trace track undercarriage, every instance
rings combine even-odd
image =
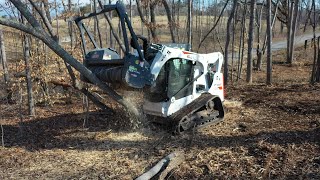
[[[191,103],[172,115],[166,118],[162,117],[158,117],[152,116],[152,121],[156,123],[169,125],[174,134],[180,134],[188,131],[200,129],[208,126],[222,121],[224,117],[224,109],[222,103],[219,98],[208,93],[202,95]]]

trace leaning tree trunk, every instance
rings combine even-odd
[[[109,108],[105,105],[96,97],[87,90],[87,88],[84,88],[81,83],[77,80],[73,71],[71,67],[68,63],[65,62],[66,67],[71,78],[72,82],[72,87],[86,95],[90,100],[103,110],[110,110],[110,108]],[[53,31],[52,25],[48,19],[47,15],[46,17],[43,7],[41,10],[32,0],[28,0],[31,4],[40,15],[44,23],[44,24],[48,31],[52,39],[53,38],[59,44],[58,39],[54,32]],[[73,43],[72,45],[73,39],[73,31],[71,28],[71,47],[73,47]],[[68,8],[70,12],[71,10],[71,0],[68,0]],[[45,44],[46,48],[47,50],[47,46]],[[72,29],[72,25],[71,23],[71,27]],[[69,21],[68,24],[69,26]],[[72,55],[72,50],[71,53]]]
[[[248,42],[248,47],[247,64],[247,75],[246,80],[248,83],[252,83],[252,52],[254,36],[254,24],[255,14],[256,4],[256,0],[251,0],[250,9],[250,20],[249,25]]]
[[[0,55],[1,55],[0,59],[2,63],[4,78],[5,83],[8,84],[10,80],[8,69],[7,62],[6,53],[5,49],[4,38],[2,30],[0,28]]]
[[[124,99],[111,88],[100,80],[89,70],[72,56],[64,49],[53,39],[48,35],[40,25],[40,24],[34,17],[21,1],[17,0],[10,0],[20,12],[27,20],[31,26],[22,24],[8,19],[0,18],[0,24],[14,28],[30,34],[41,40],[51,49],[67,63],[69,64],[82,74],[86,78],[95,85],[97,86],[110,96],[114,100],[125,107],[131,114],[138,116],[139,113],[134,105]]]

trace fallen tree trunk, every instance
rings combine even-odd
[[[180,153],[178,150],[178,152],[174,152],[162,159],[154,166],[149,170],[137,178],[135,179],[138,180],[146,180],[150,179],[161,172],[162,170],[162,172],[159,177],[159,179],[164,179],[170,171],[179,165],[184,161],[184,156],[181,151]]]

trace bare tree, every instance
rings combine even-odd
[[[249,30],[248,37],[248,47],[247,64],[247,75],[246,80],[248,83],[252,83],[252,52],[254,36],[254,22],[255,16],[256,4],[256,0],[251,0],[250,9],[250,18],[249,27],[248,32]]]

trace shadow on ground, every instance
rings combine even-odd
[[[112,149],[114,150],[126,148],[134,148],[143,150],[143,148],[164,148],[169,144],[174,144],[175,147],[188,148],[193,146],[202,147],[235,147],[239,146],[248,147],[252,146],[262,140],[269,143],[282,145],[289,144],[315,143],[320,145],[320,130],[319,125],[307,131],[291,131],[269,132],[261,131],[255,134],[243,133],[239,133],[239,135],[229,136],[211,136],[200,132],[193,135],[189,134],[177,136],[174,136],[163,128],[157,127],[147,131],[134,130],[140,132],[145,136],[147,140],[122,140],[117,141],[108,137],[108,132],[128,133],[133,131],[130,120],[123,116],[113,116],[100,114],[96,111],[94,115],[90,115],[84,129],[83,126],[85,114],[67,114],[37,119],[22,123],[20,126],[4,125],[4,138],[6,147],[22,147],[31,151],[42,149],[51,149],[58,148],[63,149],[96,150],[105,150]],[[103,134],[104,138],[97,138],[98,134]]]

